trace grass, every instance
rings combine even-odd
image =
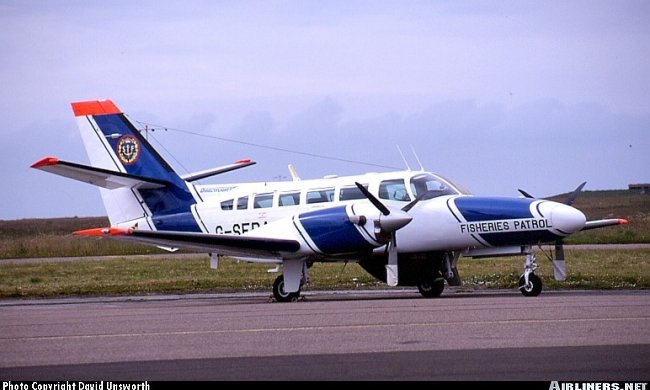
[[[173,258],[144,259],[127,257],[134,254],[164,253],[155,247],[112,240],[71,236],[70,231],[109,225],[107,217],[67,218],[0,221],[0,258],[69,257],[111,255],[125,256],[112,260],[19,264],[7,264],[0,261],[0,297],[21,297],[116,294],[143,294],[165,292],[187,292],[269,290],[277,274],[266,273],[267,265],[253,264],[241,264],[231,261],[222,261],[218,272],[210,270],[206,256],[180,260]],[[568,280],[564,282],[553,281],[551,263],[538,254],[539,273],[547,288],[650,288],[650,250],[625,250],[583,251],[567,251]],[[627,218],[630,225],[611,227],[578,233],[565,241],[569,244],[596,243],[650,243],[650,196],[627,190],[583,192],[573,205],[582,210],[590,220],[606,218]],[[466,285],[472,288],[515,288],[522,270],[522,257],[474,260],[466,259],[459,261],[459,271]],[[384,285],[376,281],[356,264],[316,264],[312,269],[312,289],[343,288],[365,288]],[[562,200],[566,195],[559,195],[551,199]]]
[[[621,190],[610,190],[606,191],[588,191],[581,193],[572,206],[579,209],[586,215],[588,220],[616,218],[623,218],[629,221],[629,225],[592,230],[578,233],[568,238],[565,243],[572,244],[639,243],[650,243],[650,194],[641,194],[637,191]],[[560,201],[566,198],[566,194],[555,196],[548,199]]]
[[[218,271],[211,270],[206,256],[187,259],[131,259],[127,257],[96,261],[85,260],[47,263],[0,264],[0,297],[42,297],[80,295],[104,295],[170,293],[189,293],[223,291],[269,291],[277,274],[267,272],[268,265],[238,263],[234,261],[221,261]],[[568,280],[561,282],[553,281],[551,263],[538,252],[538,274],[543,278],[546,288],[576,288],[599,289],[650,288],[650,249],[638,250],[593,250],[567,251]],[[519,257],[475,260],[462,258],[458,268],[467,288],[515,288],[522,271],[523,258]],[[315,264],[311,270],[312,282],[308,289],[348,289],[381,287],[386,285],[375,280],[356,264],[338,264]]]
[[[628,249],[624,250],[565,250],[567,274],[567,281],[554,281],[552,264],[543,253],[536,252],[538,268],[536,274],[543,278],[543,282],[546,288],[574,288],[597,289],[650,288],[650,249]],[[470,286],[479,286],[503,288],[515,288],[523,270],[523,257],[518,257],[480,259],[476,260],[460,260],[458,268],[460,274],[464,279],[464,283]]]
[[[40,297],[74,295],[139,294],[181,292],[185,293],[215,291],[248,291],[269,290],[278,274],[266,272],[270,265],[238,263],[230,260],[221,261],[217,271],[210,269],[208,256],[197,256],[196,258],[184,259],[165,258],[161,259],[131,259],[127,257],[95,261],[84,260],[46,263],[8,264],[0,265],[0,297]],[[313,279],[312,288],[349,288],[373,286],[379,284],[356,264],[316,264],[312,269],[311,275]]]
[[[81,218],[75,217],[73,218],[32,219],[0,221],[0,259],[15,258],[70,257],[110,255],[154,254],[163,252],[153,246],[107,239],[96,239],[74,236],[70,233],[76,230],[109,226],[108,217],[89,217]]]

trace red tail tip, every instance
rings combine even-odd
[[[87,236],[108,236],[127,235],[132,234],[133,230],[128,228],[107,227],[105,228],[96,228],[81,230],[73,232],[74,235]]]
[[[46,166],[50,166],[58,164],[59,160],[58,158],[54,157],[45,157],[31,165],[31,168],[40,168]]]
[[[78,117],[80,116],[95,115],[121,114],[121,110],[110,100],[97,100],[93,101],[75,102],[71,103],[74,114]]]

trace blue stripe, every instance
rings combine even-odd
[[[374,246],[369,243],[349,220],[345,206],[340,206],[299,214],[299,221],[311,239],[322,252],[328,254],[340,254],[353,253],[374,250]]]
[[[138,190],[146,204],[152,213],[152,218],[157,230],[177,231],[200,232],[201,230],[191,212],[191,207],[196,201],[187,187],[186,183],[182,180],[123,114],[113,114],[92,116],[95,121],[120,160],[127,173],[155,179],[163,180],[169,183],[166,187],[160,189]],[[133,137],[139,149],[137,156],[132,163],[125,163],[120,156],[119,144],[126,137]],[[115,133],[119,136],[112,137]]]
[[[530,210],[530,205],[535,200],[526,198],[488,197],[482,197],[467,196],[454,198],[454,203],[465,219],[469,222],[499,220],[513,219],[532,218],[533,216]]]

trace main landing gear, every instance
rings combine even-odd
[[[444,278],[438,273],[432,280],[419,283],[417,287],[421,295],[426,298],[435,298],[439,297],[442,293],[444,289]]]
[[[532,252],[532,247],[527,245],[524,249],[525,256],[526,255],[524,267],[524,272],[519,281],[519,288],[524,296],[538,296],[541,292],[543,287],[541,278],[538,277],[534,272],[537,268],[536,259]]]
[[[285,286],[284,281],[284,276],[280,274],[276,279],[273,285],[273,295],[277,302],[295,302],[299,300],[300,294],[300,289],[296,292],[289,293],[285,291],[284,286]]]
[[[313,263],[303,260],[285,260],[283,263],[284,273],[277,277],[273,285],[273,296],[277,302],[295,302],[299,300],[302,286],[307,283],[310,283],[309,269]],[[295,290],[293,291],[286,291],[288,290]]]

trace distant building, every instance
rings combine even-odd
[[[640,190],[640,193],[645,194],[650,194],[650,183],[647,183],[643,184],[628,184],[629,190]]]

